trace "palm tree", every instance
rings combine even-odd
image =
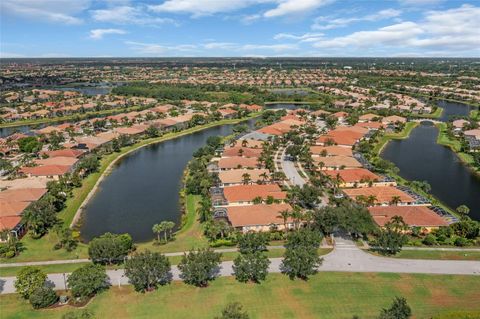
[[[300,227],[300,219],[302,218],[302,214],[299,209],[295,208],[294,209],[290,215],[294,221],[294,227],[295,229],[299,229]]]
[[[268,180],[269,176],[267,172],[265,172],[259,175],[262,179],[263,181],[264,182]]]
[[[251,182],[251,177],[249,173],[245,173],[242,175],[243,183],[243,184],[247,185],[248,184]]]
[[[243,139],[242,142],[242,147],[246,147],[248,145],[248,141],[245,139]]]
[[[175,226],[175,223],[172,221],[166,221],[165,224],[165,231],[168,232],[168,238],[171,238],[172,236],[172,230]]]
[[[164,226],[161,222],[160,224],[154,224],[152,228],[152,230],[156,235],[157,233],[157,241],[160,242],[160,233],[164,231],[165,229],[164,230]]]
[[[279,212],[278,218],[282,218],[283,220],[285,233],[289,232],[288,231],[287,226],[287,221],[290,216],[290,211],[288,210],[283,210]]]
[[[366,200],[367,205],[369,206],[373,206],[377,200],[377,197],[374,195],[369,195]]]
[[[200,204],[197,208],[197,213],[199,216],[199,220],[202,222],[204,222],[210,219],[211,215],[211,203],[209,199],[207,198],[205,198],[201,200],[199,204]]]
[[[390,203],[392,205],[398,205],[401,201],[401,200],[400,196],[396,195],[394,196],[392,196]]]

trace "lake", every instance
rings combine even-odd
[[[411,132],[410,137],[403,140],[391,140],[382,152],[381,157],[394,163],[400,170],[400,176],[408,180],[427,181],[432,187],[431,193],[437,198],[452,209],[464,204],[470,208],[470,215],[473,219],[480,220],[480,179],[471,172],[451,149],[445,146],[437,144],[438,129],[429,122],[423,122]],[[462,104],[443,101],[442,105],[445,109],[444,113],[451,115],[460,115],[470,111],[470,107]]]
[[[187,164],[192,158],[193,153],[199,148],[205,145],[208,137],[219,135],[224,136],[232,134],[234,125],[223,125],[163,142],[143,147],[119,160],[113,168],[111,172],[100,184],[96,193],[85,207],[81,229],[82,238],[87,241],[106,232],[121,233],[129,233],[137,243],[155,238],[151,227],[156,223],[166,220],[174,221],[178,225],[181,219],[179,197],[182,175]],[[256,119],[245,122],[252,128]]]

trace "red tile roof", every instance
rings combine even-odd
[[[258,163],[257,158],[251,157],[253,158],[249,158],[237,156],[232,156],[234,157],[229,157],[221,158],[218,163],[219,168],[222,169],[248,168],[254,168],[258,167]]]
[[[380,180],[381,178],[377,175],[373,173],[366,169],[359,168],[357,169],[350,169],[331,171],[323,171],[323,175],[324,174],[336,179],[338,175],[341,181],[348,183],[351,183],[363,181],[371,181]]]
[[[255,197],[260,197],[265,200],[268,196],[272,196],[275,199],[280,199],[282,200],[286,198],[286,192],[283,192],[280,187],[276,184],[271,184],[257,185],[253,184],[251,185],[241,185],[225,187],[223,191],[225,197],[229,203],[242,201],[243,202],[248,201],[252,201]]]
[[[395,216],[401,216],[406,224],[410,226],[430,227],[447,226],[448,224],[444,219],[425,206],[377,206],[368,208],[368,209],[374,220],[378,225],[383,226]]]
[[[260,225],[267,226],[271,224],[283,224],[283,219],[278,216],[280,211],[287,210],[292,211],[292,207],[287,204],[275,204],[271,205],[259,204],[261,205],[237,206],[232,206],[228,207],[228,213],[227,211],[228,218],[233,227],[252,226],[256,225]],[[286,221],[291,223],[291,218]]]

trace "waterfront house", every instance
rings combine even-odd
[[[281,211],[292,211],[292,207],[288,204],[282,203],[284,204],[274,204],[270,205],[262,204],[246,206],[233,206],[227,207],[227,218],[232,227],[245,233],[250,231],[259,232],[269,231],[273,228],[280,230],[284,229],[286,225],[289,229],[293,228],[293,220],[289,217],[284,226],[284,220],[279,215]]]
[[[242,185],[230,186],[223,188],[223,195],[225,200],[225,204],[229,206],[237,206],[250,205],[254,204],[255,199],[259,199],[263,202],[269,200],[282,201],[286,199],[287,193],[281,190],[281,188],[276,184],[264,184],[260,185],[256,184],[249,185]],[[268,174],[262,177],[266,182],[269,178]]]
[[[369,207],[368,210],[377,224],[382,227],[395,216],[399,216],[402,217],[404,222],[410,227],[421,227],[424,232],[429,232],[434,229],[448,225],[447,221],[425,206],[376,206],[374,207]]]
[[[375,186],[394,186],[396,185],[395,181],[387,181],[382,177],[366,169],[362,168],[357,168],[331,171],[333,170],[327,170],[322,172],[323,174],[328,176],[332,179],[338,181],[339,187],[344,188],[351,188]]]
[[[224,187],[233,185],[250,184],[257,184],[264,183],[264,178],[265,174],[271,174],[267,169],[232,169],[230,170],[225,170],[218,173],[219,180],[220,182],[219,186],[223,186]]]
[[[343,192],[349,197],[354,200],[365,203],[368,202],[368,206],[374,206],[378,205],[387,206],[395,201],[397,205],[413,205],[416,201],[414,198],[402,191],[393,186],[376,186],[372,187],[354,188],[349,188],[343,189]]]

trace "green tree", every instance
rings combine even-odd
[[[318,254],[318,250],[322,237],[317,231],[306,228],[295,231],[289,234],[287,238],[286,249],[281,267],[283,273],[287,274],[291,279],[298,278],[306,280],[311,275],[315,274],[322,261]]]
[[[465,205],[461,205],[456,208],[456,211],[463,216],[468,215],[470,211],[470,209]]]
[[[50,201],[45,198],[33,203],[30,207],[25,210],[22,216],[28,227],[32,232],[33,238],[38,238],[47,233],[48,229],[54,225],[58,222],[54,205]]]
[[[37,137],[31,136],[30,137],[20,138],[17,142],[18,145],[21,152],[26,153],[35,153],[39,152],[42,148],[43,143],[39,141]]]
[[[263,233],[248,232],[240,236],[238,240],[238,246],[240,253],[245,254],[258,252],[262,252],[267,250],[267,246],[269,239],[267,234]]]
[[[152,125],[150,125],[145,132],[148,137],[151,138],[157,137],[160,136],[160,132],[158,128]]]
[[[158,223],[153,225],[152,230],[156,235],[157,233],[157,241],[160,242],[160,234],[165,231],[165,224],[161,223]]]
[[[29,301],[33,308],[36,309],[45,308],[50,306],[56,302],[57,302],[58,298],[57,294],[55,292],[52,287],[42,286],[44,287],[39,287],[33,291],[29,298]]]
[[[263,253],[256,251],[258,252],[244,253],[240,254],[239,256],[235,258],[233,268],[234,274],[237,280],[241,282],[246,282],[251,281],[257,283],[261,281],[265,280],[268,273],[268,269],[270,262],[268,258]]]
[[[393,302],[389,309],[382,309],[378,319],[407,319],[411,317],[412,316],[412,312],[410,307],[407,303],[406,299],[402,297],[396,297]]]
[[[218,316],[214,318],[216,319],[248,319],[250,318],[248,314],[247,313],[243,311],[243,308],[241,304],[237,302],[233,302],[235,303],[229,303],[222,311],[222,312],[221,316]]]
[[[217,270],[220,263],[221,254],[216,253],[212,250],[207,248],[208,249],[201,249],[184,254],[181,261],[178,266],[178,268],[181,272],[180,277],[188,284],[200,287],[206,287],[209,281],[215,279]]]
[[[95,154],[91,154],[86,156],[82,159],[78,165],[78,169],[80,169],[84,171],[86,175],[96,172],[99,168],[100,166],[100,162],[98,156]]]
[[[407,235],[404,234],[404,231],[408,229],[404,223],[402,218],[398,216],[394,216],[390,222],[385,223],[384,227],[379,233],[375,241],[374,242],[377,250],[381,253],[387,255],[394,255],[401,251],[402,247],[407,243],[408,239]]]
[[[77,269],[73,271],[67,279],[68,285],[71,290],[74,297],[78,297],[82,299],[90,297],[101,291],[105,289],[109,286],[108,281],[108,277],[104,267],[100,265],[88,264]]]
[[[15,283],[14,281],[14,285],[16,292],[20,295],[25,299],[29,299],[29,298],[33,293],[36,289],[44,286],[47,275],[42,271],[38,268],[34,267],[26,267],[21,269],[17,276]]]
[[[140,292],[150,291],[158,287],[158,285],[163,285],[168,284],[171,280],[171,267],[168,258],[159,253],[146,250],[146,251],[134,255],[126,261],[125,268],[125,275],[129,278],[129,282],[133,285],[136,291],[142,291]]]
[[[122,262],[128,254],[133,247],[133,243],[130,235],[126,234],[119,235],[110,233],[106,233],[99,237],[92,239],[89,245],[88,252],[90,257],[94,263],[106,264],[110,264]]]

